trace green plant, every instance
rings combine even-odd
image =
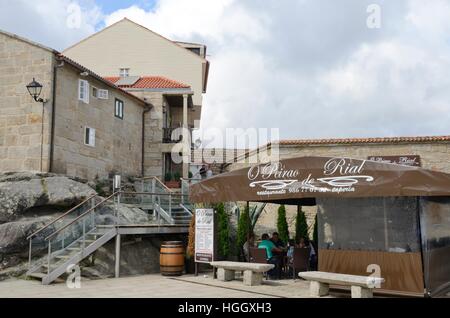
[[[190,171],[189,170],[188,177],[190,179],[194,178],[193,177],[193,173]]]
[[[316,213],[314,226],[313,233],[313,240],[317,245],[318,243],[318,216]]]
[[[165,181],[168,182],[172,180],[172,174],[170,172],[166,172],[164,178]]]
[[[286,218],[286,209],[284,205],[280,205],[279,210],[278,208],[277,228],[279,235],[280,239],[284,242],[288,242],[289,238],[289,234],[288,225]]]
[[[175,172],[173,176],[173,180],[176,181],[180,181],[181,177],[181,174],[179,172]]]
[[[217,218],[218,216],[218,254],[226,259],[230,252],[230,234],[229,221],[229,217],[225,210],[225,207],[223,203],[216,204]]]
[[[309,239],[308,228],[308,227],[305,214],[302,210],[301,206],[299,206],[297,211],[295,227],[296,232],[295,237],[295,238],[297,242],[301,238]]]
[[[101,197],[107,196],[107,195],[103,188],[101,184],[97,183],[96,182],[95,189],[95,190],[99,196],[103,196]]]
[[[237,243],[238,255],[242,249],[240,248],[244,245],[248,238],[248,236],[251,232],[251,221],[250,219],[248,206],[246,206],[243,213],[241,214],[238,222],[237,235]]]
[[[194,258],[195,250],[195,214],[194,214],[191,219],[189,227],[188,239],[188,243],[186,253],[186,257],[187,259],[191,259]]]

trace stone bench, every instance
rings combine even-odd
[[[217,276],[218,280],[225,281],[230,281],[235,279],[235,271],[241,271],[244,273],[243,278],[244,285],[251,286],[257,285],[261,285],[263,278],[263,273],[264,273],[276,267],[272,264],[249,263],[241,262],[219,261],[215,262],[211,262],[210,265],[215,268],[217,268]]]
[[[314,271],[310,272],[301,272],[297,275],[304,279],[310,281],[310,292],[311,296],[318,297],[329,295],[329,284],[338,285],[351,286],[351,294],[352,298],[373,298],[373,289],[380,286],[385,280],[381,278],[369,276],[360,276],[325,272]]]

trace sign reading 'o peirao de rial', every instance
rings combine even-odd
[[[371,182],[374,180],[373,176],[364,174],[365,159],[354,164],[352,160],[343,158],[332,158],[325,162],[321,175],[314,175],[311,173],[302,175],[297,169],[287,169],[284,164],[280,162],[271,163],[251,167],[248,171],[249,186],[252,188],[258,188],[256,194],[261,196],[278,194],[306,192],[332,192],[336,193],[349,192],[354,192],[356,187],[360,181]]]
[[[358,159],[309,156],[285,159],[278,162],[260,164],[228,172],[202,181],[190,187],[190,198],[191,202],[213,203],[234,201],[267,202],[281,204],[314,204],[313,199],[328,197],[349,197],[416,196],[450,196],[450,174],[410,166]],[[305,199],[301,203],[298,199]]]

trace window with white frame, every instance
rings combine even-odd
[[[129,75],[129,73],[130,69],[128,68],[120,68],[119,72],[119,76],[122,77],[128,77]]]
[[[109,97],[109,91],[104,89],[99,89],[95,87],[93,87],[92,93],[93,97],[97,98],[98,99],[103,99],[107,100]]]
[[[116,98],[115,101],[115,117],[122,119],[123,119],[124,113],[124,102]]]
[[[101,99],[105,99],[105,100],[109,99],[109,91],[105,89],[99,89],[98,92],[98,98]]]
[[[96,132],[94,128],[86,127],[85,128],[85,132],[84,141],[85,145],[92,146],[90,147],[95,147],[95,134]]]
[[[84,80],[80,79],[79,82],[78,95],[78,99],[83,102],[87,104],[89,103],[89,82],[86,80]]]

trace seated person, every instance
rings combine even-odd
[[[298,245],[301,248],[310,248],[310,254],[309,261],[311,270],[312,269],[316,269],[317,265],[317,258],[315,250],[313,246],[308,239],[302,238],[301,238]]]
[[[295,241],[291,239],[290,241],[289,239],[287,250],[287,254],[288,264],[292,264],[293,263],[293,259],[294,249],[296,246]]]
[[[269,239],[269,235],[267,234],[263,234],[262,237],[262,241],[258,246],[258,248],[263,248],[266,250],[267,260],[269,264],[274,264],[275,268],[269,271],[268,273],[270,277],[272,277],[276,274],[279,279],[281,278],[281,259],[276,255],[273,254],[276,253],[281,253],[283,250],[280,248],[276,247],[274,243]]]
[[[255,245],[255,237],[253,233],[251,233],[248,238],[246,242],[244,243],[243,247],[243,251],[246,263],[250,261],[249,252],[250,247],[254,247]]]
[[[285,245],[284,245],[283,241],[279,238],[279,234],[276,232],[275,231],[272,235],[271,241],[273,242],[276,247],[280,248],[284,248]]]

